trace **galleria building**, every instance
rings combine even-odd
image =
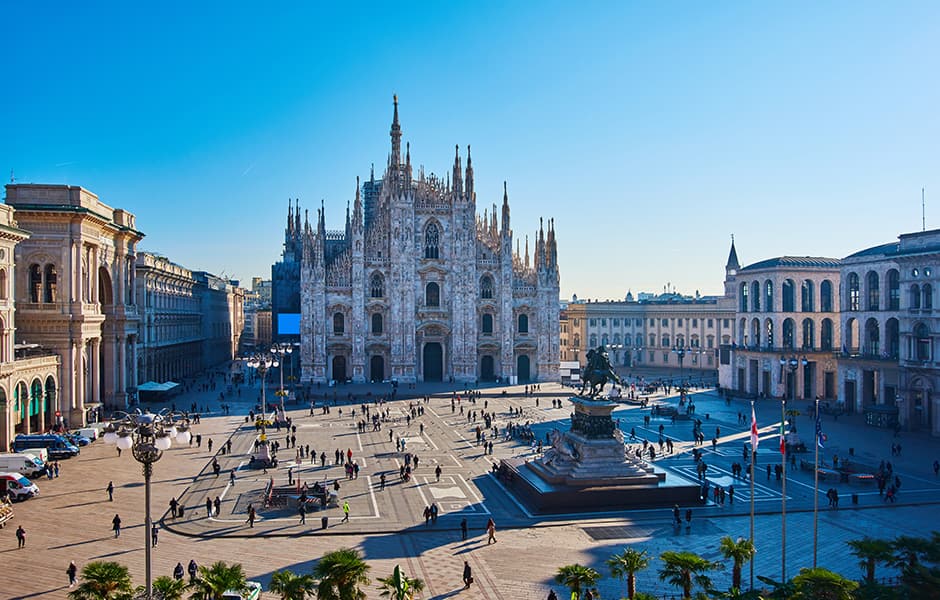
[[[477,216],[474,176],[468,146],[466,169],[462,167],[458,148],[451,173],[445,178],[413,170],[408,146],[402,159],[401,134],[396,97],[391,132],[391,150],[384,176],[357,186],[352,211],[347,206],[345,231],[326,231],[324,208],[319,209],[315,224],[300,221],[299,209],[288,217],[284,260],[275,267],[275,273],[297,266],[299,296],[302,382],[397,380],[404,383],[419,381],[557,381],[559,376],[559,274],[553,221],[539,227],[531,263],[527,246],[522,256],[517,242],[514,252],[508,196],[504,189],[500,220],[495,206],[481,218]]]

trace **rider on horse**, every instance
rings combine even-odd
[[[603,390],[605,385],[610,381],[623,385],[621,381],[611,366],[607,352],[603,345],[596,349],[592,349],[587,352],[587,363],[582,372],[582,387],[579,393],[583,395],[589,383],[591,387],[588,397],[594,397]]]

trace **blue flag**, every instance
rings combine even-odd
[[[821,418],[819,412],[817,411],[816,419],[815,424],[815,430],[816,440],[819,448],[824,448],[823,440],[825,436],[822,431],[821,422]]]

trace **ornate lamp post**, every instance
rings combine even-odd
[[[798,359],[794,354],[789,358],[782,356],[779,361],[782,368],[786,368],[789,372],[790,390],[784,389],[781,405],[781,455],[782,477],[782,534],[781,539],[782,581],[786,581],[786,498],[787,467],[786,444],[787,404],[788,392],[792,393],[794,402],[796,393],[796,371],[801,365],[805,366],[807,362],[806,358]]]
[[[188,444],[191,438],[188,419],[179,414],[164,410],[157,414],[143,413],[138,409],[135,413],[117,412],[118,417],[105,429],[104,442],[115,445],[122,450],[131,450],[134,457],[141,464],[145,481],[145,553],[146,599],[150,600],[152,596],[151,536],[152,522],[150,509],[151,493],[150,488],[153,464],[161,458],[164,451],[171,447],[173,438],[184,444]]]
[[[280,363],[277,359],[277,353],[260,352],[252,355],[247,358],[247,365],[252,368],[256,369],[261,379],[262,403],[262,420],[266,420],[266,403],[265,378],[267,371],[271,368],[278,367]]]
[[[285,394],[284,387],[283,368],[283,364],[286,356],[290,361],[289,357],[293,350],[292,345],[287,343],[277,343],[272,346],[270,350],[272,354],[276,355],[280,360],[281,368],[279,369],[280,381],[280,388],[277,394],[281,399],[282,404]],[[291,361],[291,369],[292,367],[292,359]]]

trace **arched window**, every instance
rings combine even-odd
[[[437,225],[433,222],[428,224],[425,230],[425,250],[424,257],[427,259],[438,259],[440,254],[439,250],[440,240],[440,231]]]
[[[0,300],[4,300],[8,298],[7,285],[7,274],[5,269],[0,269]]]
[[[932,310],[932,286],[929,284],[924,284],[922,287],[922,297],[923,295],[922,308],[925,310]]]
[[[833,312],[832,295],[832,282],[824,279],[820,285],[820,310],[823,312]]]
[[[921,293],[919,285],[915,284],[910,287],[910,309],[920,309],[921,305]]]
[[[766,280],[764,285],[765,291],[765,309],[764,307],[765,312],[774,312],[774,286],[772,280]]]
[[[662,347],[667,348],[670,346],[670,337],[667,335],[663,335],[662,338]]]
[[[46,264],[44,271],[45,279],[44,283],[43,302],[48,303],[54,303],[56,300],[56,295],[57,275],[55,267],[53,264]]]
[[[345,321],[343,313],[339,312],[335,312],[333,316],[333,331],[334,335],[343,335],[345,328]]]
[[[380,273],[376,273],[372,275],[370,286],[370,294],[372,298],[380,298],[384,297],[384,279]]]
[[[425,305],[428,307],[440,307],[440,286],[435,282],[431,282],[426,285],[425,296]]]
[[[493,315],[489,313],[484,313],[482,316],[482,327],[481,327],[483,335],[491,335],[493,332]]]
[[[656,345],[656,338],[654,334],[650,334],[649,337],[649,346],[651,347],[655,347]]]
[[[880,356],[881,351],[880,344],[880,329],[878,321],[873,318],[871,318],[866,321],[865,328],[865,346],[863,349],[863,353],[875,357]]]
[[[483,299],[492,299],[494,294],[494,289],[493,282],[492,278],[488,275],[484,275],[481,279],[480,284],[480,297]]]
[[[606,334],[602,334],[601,341],[601,345],[605,347],[609,345],[609,343],[608,334],[604,333]]]
[[[787,349],[793,349],[794,345],[794,321],[788,318],[783,321],[783,347]]]
[[[848,311],[860,311],[860,286],[858,274],[853,272],[849,274],[847,284],[847,303],[846,307]]]
[[[616,345],[621,343],[620,333],[615,333],[613,336],[613,343]]]
[[[887,275],[888,293],[888,310],[900,311],[900,296],[899,273],[897,270],[893,269],[888,271]]]
[[[518,317],[518,333],[525,334],[529,332],[529,322],[527,314],[520,314]]]
[[[801,287],[801,312],[814,312],[814,283],[810,280],[803,280]]]
[[[35,303],[39,303],[41,298],[42,284],[42,275],[40,266],[37,264],[32,264],[29,269],[29,294],[30,302]]]
[[[643,343],[643,339],[642,334],[636,334],[635,341],[635,345],[638,347],[642,347]]]
[[[576,349],[580,347],[580,334],[575,333],[574,336],[573,341],[573,345]]]
[[[590,347],[594,349],[597,345],[597,338],[596,334],[591,334],[590,337]]]
[[[740,286],[740,312],[748,312],[748,305],[749,287],[747,283],[742,283]]]
[[[807,318],[802,321],[802,349],[809,351],[813,350],[815,346],[815,330],[814,323],[812,319]]]
[[[876,311],[880,310],[880,283],[878,274],[874,271],[869,271],[866,277],[867,293],[867,311]]]
[[[750,296],[751,295],[752,309],[755,313],[760,311],[761,298],[760,297],[760,283],[756,281],[751,284]]]
[[[826,318],[821,321],[821,350],[826,351],[833,351],[833,324],[832,319]]]
[[[931,360],[931,342],[929,330],[925,324],[920,323],[915,326],[914,332],[915,354],[915,359],[919,361],[927,361]]]
[[[773,321],[770,319],[766,319],[765,322],[766,348],[774,348],[774,334]]]
[[[890,318],[886,323],[886,348],[889,359],[897,360],[899,356],[899,321],[895,318]]]
[[[795,312],[795,282],[791,279],[786,279],[782,285],[782,312]]]
[[[755,318],[752,322],[751,327],[751,343],[752,347],[759,348],[761,344],[761,327],[759,319]]]
[[[371,319],[371,330],[373,335],[381,335],[383,332],[383,315],[380,313],[373,313]]]

